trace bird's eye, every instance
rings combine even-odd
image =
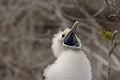
[[[62,37],[66,36],[64,35],[63,33]]]

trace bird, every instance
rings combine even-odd
[[[92,70],[90,62],[87,57],[83,50],[81,48],[81,42],[79,38],[77,37],[76,33],[77,27],[79,23],[80,22],[76,21],[71,29],[69,28],[68,28],[63,31],[61,31],[54,35],[53,39],[52,40],[52,47],[51,45],[52,51],[53,53],[56,58],[56,61],[52,64],[47,66],[49,67],[45,68],[43,75],[44,76],[43,80],[92,80]]]

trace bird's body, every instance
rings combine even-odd
[[[54,64],[51,65],[46,68],[44,72],[45,80],[90,80],[92,79],[91,68],[90,63],[85,54],[80,48],[81,48],[81,45],[76,45],[80,47],[75,49],[74,48],[66,46],[61,46],[64,44],[60,44],[65,42],[59,42],[62,41],[66,38],[64,36],[63,40],[61,37],[66,31],[65,32],[61,32],[54,37],[53,42],[52,48],[53,50],[54,55],[58,58],[57,59],[54,63]],[[67,36],[69,32],[70,34],[70,30],[71,29],[67,30]],[[80,39],[79,41],[78,38],[76,38],[78,42],[76,43],[80,43]],[[69,43],[68,44],[69,46]]]
[[[55,63],[48,67],[49,68],[45,70],[45,74],[47,78],[45,79],[48,80],[91,80],[91,69],[90,64],[85,54],[83,53],[85,52],[79,51],[66,50],[62,52],[60,56],[59,56],[55,62]]]

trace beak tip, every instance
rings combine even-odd
[[[69,31],[75,33],[76,30],[79,23],[80,22],[76,21],[71,29],[71,31]]]
[[[78,20],[77,22],[76,20],[75,24],[79,24]]]

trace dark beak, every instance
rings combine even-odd
[[[79,43],[78,42],[75,34],[77,27],[77,26],[79,23],[80,22],[76,21],[72,28],[71,29],[71,30],[68,34],[68,36],[67,34],[64,40],[64,44],[68,46],[79,47]]]

